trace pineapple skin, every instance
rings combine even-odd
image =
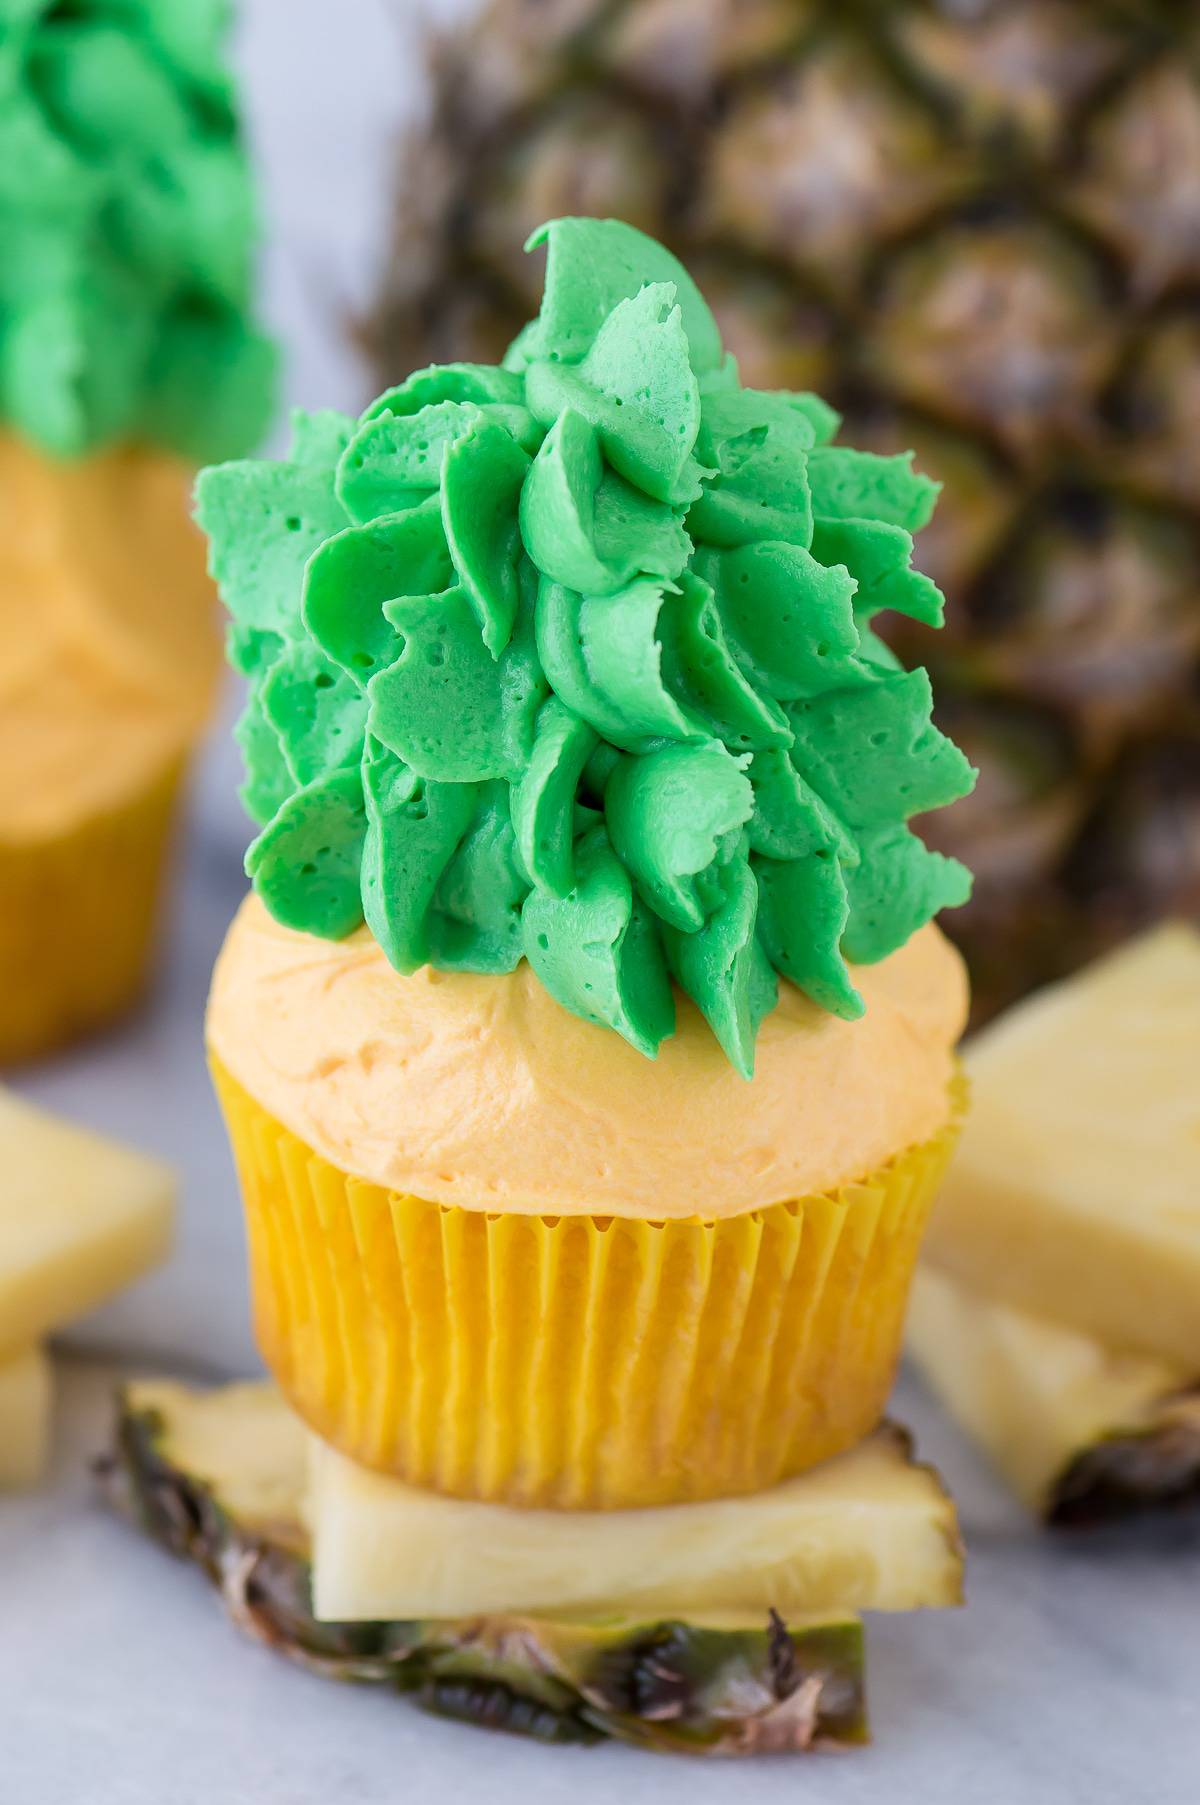
[[[302,1521],[306,1444],[299,1421],[270,1384],[236,1385],[198,1393],[169,1381],[132,1384],[118,1395],[113,1449],[97,1470],[110,1503],[149,1537],[206,1572],[238,1627],[314,1673],[400,1691],[432,1713],[555,1743],[589,1743],[612,1738],[653,1750],[729,1755],[853,1745],[867,1741],[861,1622],[847,1611],[785,1627],[776,1613],[718,1621],[666,1619],[594,1624],[499,1614],[433,1622],[318,1622],[312,1612],[308,1536]]]
[[[911,1298],[907,1348],[925,1380],[958,1425],[978,1443],[1024,1505],[1051,1527],[1072,1528],[1119,1520],[1156,1507],[1200,1504],[1200,1387],[1166,1363],[1117,1352],[1073,1330],[993,1302],[927,1264],[919,1270]]]
[[[52,1364],[44,1350],[36,1345],[0,1361],[0,1491],[34,1487],[44,1475],[49,1453],[53,1390]]]
[[[627,217],[680,254],[707,292],[748,384],[817,388],[847,412],[847,439],[884,451],[908,448],[947,488],[917,555],[952,602],[946,634],[904,626],[896,640],[906,659],[933,664],[943,720],[982,768],[977,794],[937,825],[937,845],[977,868],[976,895],[950,926],[971,964],[977,1021],[1165,913],[1200,913],[1200,470],[1193,427],[1200,363],[1193,295],[1200,271],[1200,95],[1195,22],[1186,9],[1090,0],[895,0],[491,0],[478,23],[435,46],[433,122],[407,146],[398,185],[393,254],[367,334],[384,383],[435,359],[496,357],[537,305],[538,263],[512,251],[544,217],[577,212]]]

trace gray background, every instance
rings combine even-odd
[[[239,859],[247,834],[232,793],[238,776],[224,720],[198,769],[159,986],[149,1006],[120,1032],[18,1080],[31,1095],[176,1160],[184,1177],[179,1251],[170,1266],[75,1332],[63,1360],[58,1462],[52,1487],[27,1499],[0,1499],[0,1805],[364,1805],[480,1799],[501,1805],[558,1800],[815,1801],[817,1805],[1092,1805],[1194,1805],[1200,1797],[1200,1543],[1184,1524],[1121,1540],[1054,1544],[1031,1529],[967,1445],[908,1382],[896,1403],[955,1490],[970,1548],[968,1611],[876,1621],[870,1631],[874,1748],[848,1756],[713,1766],[610,1750],[549,1751],[426,1719],[399,1702],[314,1681],[235,1637],[195,1576],[144,1546],[94,1505],[84,1457],[102,1443],[114,1370],[102,1362],[228,1372],[252,1370],[239,1218],[231,1167],[204,1071],[200,1021],[211,962],[243,888]],[[270,226],[263,267],[267,309],[288,350],[287,400],[354,408],[368,392],[343,326],[365,302],[382,241],[389,143],[422,98],[415,49],[423,6],[401,0],[246,0],[239,52]]]

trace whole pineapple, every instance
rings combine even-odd
[[[476,25],[435,47],[433,120],[404,153],[395,247],[371,333],[384,379],[428,360],[494,358],[538,305],[540,262],[511,252],[541,219],[568,212],[622,216],[666,241],[696,273],[749,384],[817,388],[846,412],[854,443],[913,449],[947,491],[920,553],[953,604],[944,647],[907,628],[906,657],[935,664],[944,721],[982,770],[978,790],[933,836],[975,868],[976,898],[952,925],[972,962],[980,1017],[1160,913],[1200,913],[1200,10],[1181,0],[592,0],[492,0]]]

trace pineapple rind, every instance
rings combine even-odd
[[[1152,552],[1150,572],[1132,571],[1121,520],[1131,504],[1148,523],[1173,510],[1192,533],[1200,497],[1194,398],[1200,352],[1188,290],[1198,268],[1194,219],[1200,146],[1193,8],[1080,0],[1008,0],[1008,5],[820,0],[489,0],[461,30],[437,36],[430,121],[405,142],[392,242],[370,334],[382,380],[435,359],[495,356],[529,314],[531,281],[504,251],[550,212],[626,213],[683,258],[713,302],[746,381],[763,388],[814,386],[847,410],[850,441],[893,452],[917,442],[919,466],[947,482],[935,522],[918,543],[917,561],[947,592],[953,645],[937,688],[945,725],[974,742],[971,717],[1023,720],[1034,673],[1051,697],[1043,725],[1064,759],[1041,795],[1026,800],[1023,748],[991,747],[974,803],[949,810],[937,843],[962,858],[1025,820],[1032,831],[1004,870],[976,868],[975,899],[948,924],[970,956],[976,1019],[1088,959],[1155,914],[1196,908],[1200,871],[1200,713],[1195,704],[1200,631],[1193,553]],[[831,219],[844,267],[794,224],[808,197],[837,198],[849,181],[849,205]],[[897,295],[904,269],[926,252],[944,313]],[[916,335],[931,417],[913,415],[897,398],[914,376],[898,348]],[[939,658],[925,629],[903,633],[906,663]],[[964,427],[963,366],[988,407]],[[969,192],[946,220],[945,176],[966,176]],[[894,239],[896,190],[923,210]],[[1164,655],[1161,628],[1191,608],[1191,626]],[[995,462],[996,442],[1015,422],[1019,454]],[[962,461],[981,458],[985,480],[961,476]],[[947,444],[926,455],[921,444],[932,425]],[[995,241],[1015,238],[1019,254],[996,260]],[[765,260],[752,246],[766,239],[783,253]]]
[[[120,1395],[114,1451],[101,1470],[110,1499],[152,1537],[208,1573],[238,1625],[312,1671],[405,1692],[430,1711],[551,1741],[588,1742],[610,1737],[656,1749],[734,1754],[866,1741],[861,1623],[847,1611],[785,1625],[774,1615],[550,1622],[519,1615],[475,1615],[458,1621],[325,1623],[312,1616],[306,1532],[300,1520],[304,1475],[305,1433],[272,1386],[250,1384],[200,1394],[167,1381],[132,1385]]]
[[[909,1303],[908,1348],[929,1384],[958,1425],[978,1442],[1024,1504],[1050,1524],[1065,1527],[1125,1516],[1156,1505],[1200,1501],[1200,1394],[1179,1370],[1157,1360],[1118,1353],[1074,1331],[988,1300],[927,1264],[918,1271]]]
[[[43,1476],[49,1451],[53,1385],[51,1362],[41,1347],[33,1346],[6,1358],[0,1365],[0,1491],[34,1486]]]

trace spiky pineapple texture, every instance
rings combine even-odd
[[[884,451],[910,448],[947,485],[936,523],[922,541],[923,566],[953,597],[955,624],[943,645],[908,627],[904,655],[934,665],[943,721],[983,771],[977,793],[930,836],[977,871],[976,899],[951,925],[971,956],[981,1012],[1081,961],[1143,920],[1168,911],[1200,913],[1200,461],[1194,427],[1200,394],[1200,22],[1193,7],[1142,0],[491,0],[478,24],[436,46],[433,123],[405,152],[395,246],[371,333],[384,379],[438,358],[495,356],[532,310],[542,272],[513,251],[541,218],[567,212],[624,216],[667,242],[695,272],[751,385],[820,388],[848,413],[848,438]]]

